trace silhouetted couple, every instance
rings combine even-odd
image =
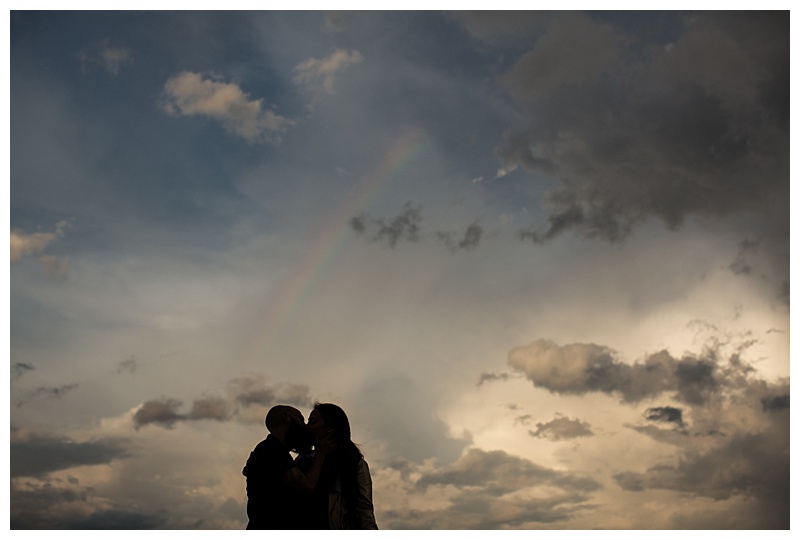
[[[372,499],[372,483],[368,466],[357,446],[352,442],[349,420],[341,408],[332,404],[316,403],[306,426],[302,413],[294,407],[278,404],[269,410],[265,422],[269,434],[251,453],[242,472],[247,479],[247,513],[249,521],[246,529],[377,529]],[[298,453],[294,460],[290,452]]]

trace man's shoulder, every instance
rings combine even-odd
[[[283,446],[278,439],[271,435],[269,436],[257,444],[252,453],[262,454],[260,453],[270,453],[281,454],[286,453],[288,456],[288,451]]]
[[[290,454],[276,438],[272,437],[268,437],[257,445],[251,453],[248,463],[254,465],[261,467],[267,467],[271,469],[277,469],[285,471],[294,466],[294,462]]]

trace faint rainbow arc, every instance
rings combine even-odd
[[[341,251],[349,238],[349,220],[377,196],[382,188],[388,186],[408,165],[421,155],[427,146],[424,134],[416,128],[406,128],[396,137],[394,142],[380,160],[361,177],[319,229],[310,247],[287,281],[282,284],[278,296],[270,301],[270,306],[246,355],[246,359],[256,361],[270,342],[293,317],[323,275],[325,270]]]

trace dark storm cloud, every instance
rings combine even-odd
[[[24,363],[17,362],[11,366],[11,380],[17,380],[25,374],[35,369],[34,366]]]
[[[765,202],[762,189],[784,191],[788,186],[787,121],[788,103],[788,13],[708,14],[687,15],[680,36],[671,44],[643,43],[622,33],[619,28],[586,15],[571,13],[558,16],[532,49],[523,55],[506,75],[503,82],[529,115],[531,121],[523,130],[512,133],[498,151],[506,166],[520,165],[533,170],[553,171],[563,184],[558,194],[581,206],[587,216],[610,207],[616,218],[607,225],[630,223],[648,215],[660,216],[669,226],[676,226],[690,213],[721,214],[754,208]]]
[[[549,439],[554,441],[571,439],[595,435],[592,431],[589,423],[581,421],[577,419],[571,419],[567,417],[558,417],[546,423],[536,423],[537,430],[529,430],[529,434],[533,437],[540,438]]]
[[[41,434],[22,435],[14,434],[11,439],[10,452],[10,469],[12,478],[24,476],[42,477],[49,473],[78,466],[108,464],[117,459],[129,457],[126,441],[115,439],[104,439],[85,442],[76,442],[66,437],[58,437]]]
[[[624,30],[610,22],[612,15],[557,13],[544,30],[540,20],[530,27],[537,41],[500,79],[519,108],[521,121],[507,132],[497,151],[505,171],[520,167],[555,178],[559,183],[544,200],[548,224],[520,231],[520,237],[543,243],[568,231],[613,241],[625,238],[636,224],[654,216],[671,228],[677,228],[689,215],[717,217],[746,213],[757,216],[759,233],[775,238],[776,249],[765,254],[777,261],[776,280],[788,279],[788,206],[789,12],[661,14],[661,26],[673,28],[670,36],[638,32],[635,24]],[[732,270],[749,273],[752,267],[741,259]]]
[[[166,399],[164,400],[153,400],[145,402],[136,412],[133,417],[134,425],[136,429],[149,424],[156,424],[171,429],[177,421],[185,420],[185,415],[180,414],[176,411],[182,404],[181,402],[173,399]]]
[[[679,425],[683,425],[682,410],[678,408],[666,406],[667,407],[658,407],[648,408],[645,412],[644,416],[648,420],[661,422],[674,423]]]
[[[469,251],[477,247],[483,234],[483,229],[477,221],[468,226],[460,239],[458,238],[456,233],[448,232],[441,232],[437,233],[438,240],[447,247],[450,251],[454,253],[460,250]]]
[[[397,216],[379,219],[373,218],[368,214],[364,213],[351,219],[349,223],[354,231],[359,234],[370,232],[370,240],[378,242],[385,242],[393,249],[400,240],[416,242],[420,239],[420,232],[419,225],[422,219],[420,206],[414,206],[411,202],[407,202]]]
[[[583,394],[591,392],[599,392],[621,396],[622,402],[635,402],[671,391],[674,399],[691,404],[701,404],[720,391],[720,379],[726,371],[720,370],[714,354],[699,358],[689,356],[679,359],[674,358],[666,350],[650,355],[643,361],[630,365],[617,360],[613,351],[606,347],[594,344],[570,344],[562,347],[548,340],[538,340],[530,345],[513,349],[509,354],[509,365],[515,370],[524,374],[534,385],[558,394]],[[722,366],[726,369],[747,369],[748,367],[738,363],[738,357],[731,357],[730,366]]]

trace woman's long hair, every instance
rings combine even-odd
[[[335,444],[337,449],[329,455],[324,464],[320,482],[329,490],[335,482],[338,476],[341,480],[342,495],[348,503],[349,508],[353,508],[357,497],[358,489],[356,477],[357,466],[363,455],[357,446],[351,440],[350,424],[346,414],[340,407],[334,404],[316,402],[314,408],[321,416],[326,426],[332,428]]]

